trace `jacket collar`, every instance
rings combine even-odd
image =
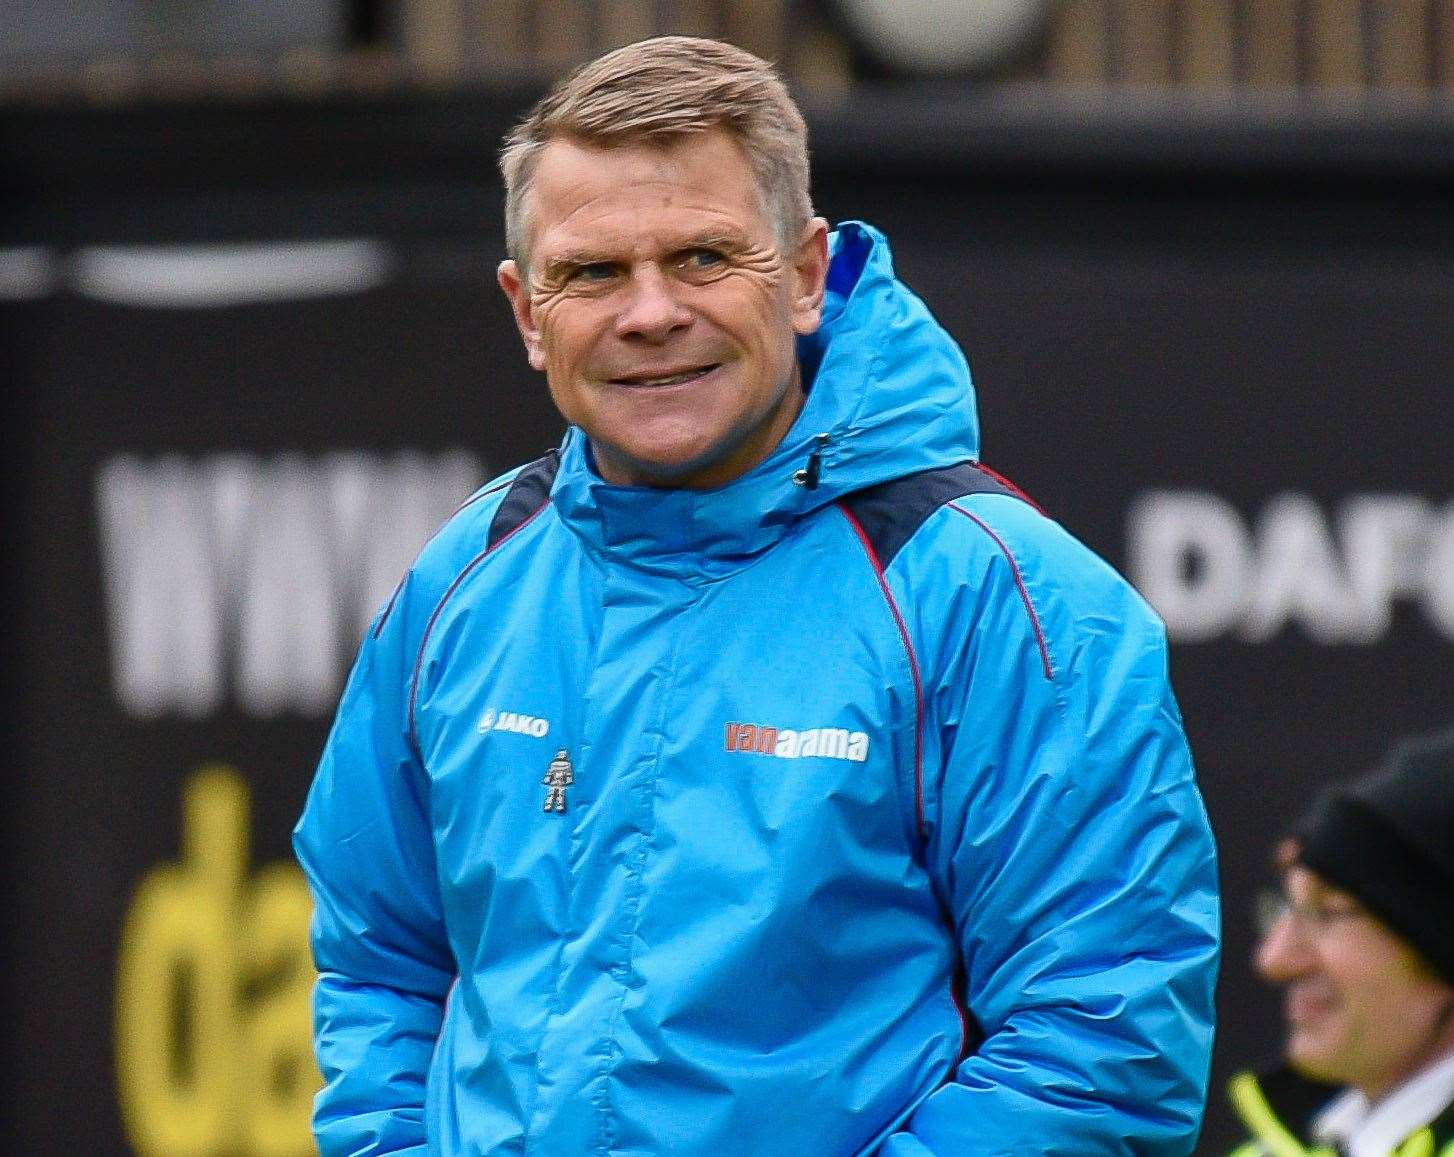
[[[817,333],[799,341],[799,358],[808,392],[802,412],[777,448],[758,466],[720,489],[701,491],[618,486],[605,482],[595,470],[585,435],[575,427],[567,432],[551,498],[561,518],[594,548],[641,567],[688,579],[717,577],[746,564],[785,535],[797,519],[852,492],[891,478],[976,457],[978,434],[969,370],[955,342],[895,276],[887,240],[870,226],[850,221],[834,232],[823,323]],[[816,487],[794,481],[817,454]]]

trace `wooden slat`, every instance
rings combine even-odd
[[[1236,80],[1235,37],[1235,19],[1232,0],[1195,0],[1183,6],[1180,30],[1180,79],[1186,84],[1200,86],[1231,86]]]
[[[666,33],[699,36],[712,36],[716,31],[719,3],[715,0],[674,0],[667,7],[666,19],[661,32]]]
[[[476,65],[493,64],[502,66],[508,71],[534,71],[529,67],[532,54],[526,35],[529,28],[532,0],[464,0],[464,22],[466,31],[467,55]]]
[[[403,49],[415,73],[427,82],[445,84],[458,79],[462,58],[462,21],[458,0],[408,0],[399,11]]]
[[[1134,85],[1166,85],[1172,80],[1170,64],[1172,51],[1171,13],[1167,0],[1119,0],[1116,10],[1119,18],[1119,58],[1116,62],[1114,79]]]
[[[794,42],[791,63],[792,80],[800,90],[821,101],[841,100],[848,98],[852,86],[850,49],[844,37],[821,21],[811,20],[795,27]]]
[[[1104,84],[1109,78],[1109,27],[1110,13],[1107,0],[1065,0],[1055,8],[1050,29],[1047,62],[1047,79],[1056,83],[1077,84]]]
[[[1431,58],[1428,32],[1430,12],[1427,0],[1377,0],[1374,11],[1373,82],[1379,86],[1403,89],[1422,89],[1429,85],[1431,78]]]
[[[536,50],[542,64],[549,70],[558,70],[580,63],[592,55],[595,44],[591,35],[592,16],[590,0],[538,0],[536,16]]]
[[[1362,86],[1366,81],[1364,63],[1364,41],[1360,11],[1356,0],[1307,0],[1308,78],[1313,85],[1320,87],[1349,88]]]
[[[783,34],[785,0],[724,0],[724,38],[764,58],[782,62],[786,54],[785,38]]]
[[[1435,84],[1454,93],[1454,0],[1435,0],[1435,34],[1433,46]]]
[[[599,16],[603,47],[617,47],[650,37],[657,31],[652,18],[651,4],[645,3],[623,3],[618,0],[601,0]]]
[[[1246,0],[1245,15],[1245,81],[1253,86],[1264,87],[1294,86],[1299,80],[1298,15],[1297,0]]]

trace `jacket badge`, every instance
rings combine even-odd
[[[546,774],[541,781],[548,787],[543,808],[545,812],[565,813],[567,807],[566,794],[567,788],[573,784],[574,779],[573,766],[565,750],[561,748],[550,762]]]

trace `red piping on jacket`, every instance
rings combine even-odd
[[[914,775],[917,830],[921,839],[925,834],[925,826],[922,773],[924,713],[924,698],[918,662],[906,625],[886,580],[881,563],[864,529],[845,504],[839,503],[838,508],[847,520],[858,538],[872,567],[881,590],[895,621],[908,660],[914,689],[915,711],[914,754]]]
[[[1019,486],[1008,478],[979,461],[969,463],[974,468],[1007,488],[1039,513],[1048,515],[1044,508]]]
[[[1028,593],[1018,564],[1001,537],[978,516],[951,501],[947,506],[970,519],[984,531],[996,544],[1010,566],[1015,583],[1032,626],[1042,661],[1044,673],[1047,680],[1053,681],[1054,675],[1047,644],[1040,620]]]

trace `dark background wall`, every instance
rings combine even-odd
[[[414,546],[471,486],[554,443],[561,428],[521,354],[492,272],[503,248],[493,150],[521,100],[405,101],[17,112],[0,115],[0,371],[5,383],[10,558],[9,775],[5,778],[7,1103],[17,1153],[257,1156],[308,1152],[305,918],[286,846],[354,639]],[[1222,852],[1227,941],[1216,1079],[1277,1049],[1277,999],[1251,977],[1252,904],[1276,836],[1322,782],[1369,765],[1397,734],[1454,723],[1448,671],[1454,648],[1454,325],[1454,129],[1439,120],[1148,113],[1127,102],[1093,112],[983,104],[931,90],[814,113],[817,200],[829,219],[864,217],[888,231],[902,272],[967,349],[979,389],[986,462],[1012,476],[1088,543],[1167,600],[1175,678]],[[1215,1090],[1203,1152],[1225,1151],[1231,1134]]]

